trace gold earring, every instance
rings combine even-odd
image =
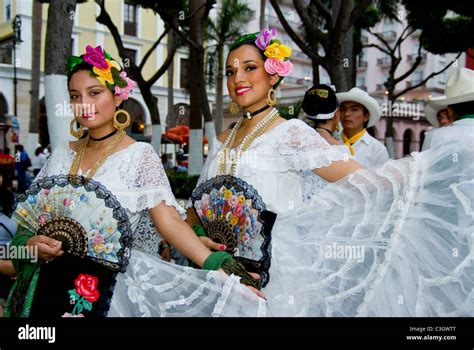
[[[123,109],[120,109],[116,111],[113,119],[113,127],[119,130],[123,130],[127,128],[130,124],[131,123],[131,119],[130,115],[127,111]],[[126,117],[127,118],[125,122],[121,123],[118,121],[117,116],[120,114],[124,114]]]
[[[232,101],[230,105],[230,108],[229,109],[232,114],[235,114],[239,112],[240,110],[239,106],[236,102]]]
[[[266,101],[265,99],[266,104],[272,107],[273,106],[277,103],[276,93],[274,89],[272,87],[268,92],[267,97]]]
[[[82,138],[84,134],[83,126],[74,119],[73,119],[70,124],[70,134],[74,137],[78,139]],[[74,129],[74,125],[76,122],[79,126],[77,131],[75,130]]]

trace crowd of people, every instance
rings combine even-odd
[[[358,88],[338,93],[329,85],[319,84],[306,91],[302,107],[314,128],[299,119],[286,120],[278,114],[276,90],[292,70],[291,49],[279,41],[275,29],[245,35],[230,45],[226,63],[227,89],[232,100],[231,111],[243,114],[235,125],[215,138],[187,211],[179,205],[173,195],[165,171],[172,167],[166,155],[160,158],[149,144],[137,142],[125,134],[131,116],[119,107],[136,85],[114,59],[100,47],[87,46],[85,54],[71,57],[68,64],[68,90],[75,115],[70,131],[78,140],[58,147],[49,158],[38,148],[35,160],[29,162],[25,150],[18,148],[18,178],[20,191],[28,188],[27,168],[34,167],[36,190],[22,199],[30,204],[44,198],[66,179],[87,189],[90,182],[115,196],[127,227],[114,231],[112,222],[106,224],[108,232],[86,232],[83,238],[74,230],[66,233],[71,241],[87,240],[82,256],[73,255],[64,241],[25,224],[27,215],[46,215],[42,208],[18,207],[12,215],[18,226],[11,245],[36,247],[40,261],[14,260],[1,266],[4,275],[16,275],[3,315],[12,317],[202,316],[472,316],[471,260],[474,256],[472,240],[473,154],[474,74],[470,69],[457,69],[448,80],[445,97],[429,101],[426,118],[437,127],[426,140],[426,150],[400,160],[390,160],[385,146],[366,131],[382,117],[377,101]],[[83,279],[88,279],[91,290],[86,307],[67,312],[69,306],[80,302],[69,291]],[[182,253],[183,259],[174,264],[166,262],[171,256],[170,246]],[[106,235],[117,235],[120,242],[107,246]],[[79,220],[79,213],[71,210],[69,219]]]

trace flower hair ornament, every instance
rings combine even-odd
[[[244,35],[237,40],[230,46],[230,51],[244,41],[250,40],[254,40],[256,45],[264,54],[267,58],[265,61],[264,67],[267,73],[272,74],[277,74],[281,78],[277,85],[281,82],[282,78],[290,75],[293,69],[293,64],[289,59],[292,54],[292,48],[282,44],[280,40],[276,39],[277,35],[277,30],[273,28],[271,29],[264,29],[259,32]]]
[[[130,93],[137,85],[135,81],[127,77],[126,71],[122,69],[119,63],[115,60],[100,46],[94,48],[89,45],[86,48],[86,53],[80,56],[70,56],[67,66],[68,77],[73,73],[76,66],[80,64],[86,63],[92,66],[91,75],[97,78],[101,84],[105,86],[118,96],[123,100],[128,99]]]

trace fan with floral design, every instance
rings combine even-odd
[[[130,254],[130,244],[131,230],[127,215],[115,197],[100,183],[77,176],[57,175],[59,176],[48,177],[34,182],[26,193],[17,197],[17,205],[12,217],[18,224],[34,234],[41,234],[62,241],[62,249],[66,252],[79,257],[93,260],[115,270],[124,271]]]
[[[117,274],[126,270],[130,254],[131,242],[131,226],[126,212],[112,193],[99,183],[79,176],[57,175],[35,181],[24,195],[19,195],[12,218],[18,223],[20,230],[25,229],[36,235],[45,235],[61,241],[64,255],[55,258],[50,262],[39,264],[37,271],[37,277],[30,281],[21,273],[17,279],[17,286],[13,291],[8,313],[15,316],[46,317],[103,317],[107,315],[115,287]],[[34,298],[24,298],[27,292],[33,295],[32,288],[34,288]]]
[[[206,231],[207,236],[215,242],[226,245],[227,251],[243,264],[247,271],[259,273],[261,277],[260,281],[262,287],[268,283],[271,251],[271,230],[276,218],[276,214],[267,210],[265,204],[260,196],[252,186],[239,178],[229,175],[220,175],[200,184],[193,192],[191,197],[194,208]]]

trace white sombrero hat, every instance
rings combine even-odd
[[[341,93],[336,94],[339,101],[341,103],[348,101],[360,103],[362,105],[368,110],[369,114],[368,127],[372,126],[380,119],[381,115],[381,109],[377,101],[373,98],[366,92],[356,87],[355,87],[347,92]]]
[[[432,125],[438,127],[437,114],[440,110],[444,109],[449,105],[457,104],[463,102],[474,101],[474,71],[467,68],[462,68],[454,71],[449,78],[446,85],[445,96],[436,97],[430,100],[425,108],[425,117]]]

